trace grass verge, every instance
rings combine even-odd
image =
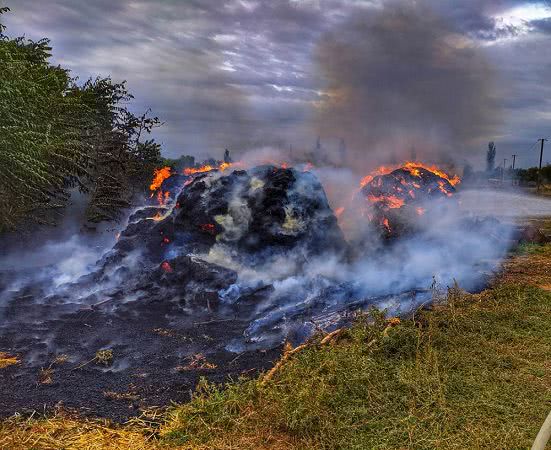
[[[136,422],[118,428],[105,423],[60,416],[43,420],[14,418],[0,424],[0,448],[73,449],[113,448],[266,449],[499,449],[528,448],[551,407],[551,292],[546,289],[551,273],[540,267],[540,263],[551,264],[551,246],[521,252],[507,263],[507,270],[493,288],[477,295],[466,294],[455,288],[448,292],[446,304],[439,304],[429,311],[420,311],[413,319],[390,322],[377,312],[359,318],[352,328],[323,343],[320,335],[304,348],[290,355],[269,380],[241,380],[223,389],[202,381],[192,402],[171,408],[154,427],[148,422]]]

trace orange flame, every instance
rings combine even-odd
[[[164,180],[170,177],[171,175],[171,168],[167,166],[160,169],[155,169],[154,172],[154,177],[152,182],[149,188],[151,191],[155,191],[160,188]]]
[[[380,166],[380,167],[371,172],[371,173],[363,178],[360,183],[361,187],[363,187],[369,183],[373,180],[375,176],[388,174],[400,167],[401,166]]]
[[[209,171],[214,170],[214,167],[210,165],[205,165],[198,168],[185,168],[183,171],[184,175],[190,175],[198,173],[208,172]]]
[[[198,173],[202,173],[207,172],[218,169],[218,170],[223,171],[231,167],[236,165],[240,165],[240,163],[230,163],[224,162],[219,165],[215,166],[207,164],[197,168],[192,167],[183,169],[183,175],[192,175]]]
[[[405,204],[404,200],[392,195],[382,196],[374,196],[376,195],[368,195],[368,200],[373,203],[380,203],[389,208],[390,209],[395,209],[400,208]]]
[[[431,172],[445,179],[453,186],[455,186],[461,182],[461,181],[458,175],[451,176],[434,165],[429,166],[422,163],[416,162],[408,162],[403,165],[405,169],[409,170],[412,175],[416,176],[420,176],[419,168],[422,168]]]
[[[362,179],[360,183],[361,187],[363,187],[372,181],[376,176],[388,174],[397,169],[402,168],[408,170],[412,176],[420,177],[420,168],[427,170],[445,179],[453,186],[455,186],[460,183],[460,179],[458,175],[451,176],[434,165],[429,165],[419,162],[408,161],[407,163],[390,166],[381,166]],[[419,186],[414,184],[417,189]]]

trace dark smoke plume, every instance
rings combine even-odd
[[[442,159],[443,154],[453,156],[468,150],[492,133],[500,122],[500,110],[494,71],[482,52],[469,40],[455,31],[454,27],[433,13],[430,8],[419,3],[392,2],[376,10],[372,9],[354,17],[323,37],[317,49],[317,62],[326,81],[326,100],[320,107],[317,124],[322,136],[345,137],[348,145],[363,162],[390,162],[392,158],[409,159],[413,147],[420,158]]]

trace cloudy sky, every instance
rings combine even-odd
[[[9,35],[25,35],[31,39],[51,38],[55,62],[67,67],[82,80],[95,75],[111,76],[117,81],[126,80],[136,99],[132,106],[138,113],[150,107],[166,124],[154,133],[168,157],[186,153],[219,157],[225,146],[236,152],[263,146],[303,149],[312,147],[318,134],[328,150],[335,148],[342,137],[355,155],[372,152],[397,156],[413,147],[422,154],[424,148],[441,149],[459,160],[481,161],[488,141],[496,140],[500,161],[515,152],[521,166],[537,163],[536,138],[551,137],[551,2],[508,0],[67,0],[0,0],[0,4],[13,10],[2,19]],[[545,161],[551,161],[551,143]]]

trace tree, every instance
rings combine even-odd
[[[150,117],[149,110],[139,117],[131,113],[124,104],[134,97],[128,92],[125,83],[113,83],[110,78],[89,80],[80,87],[70,76],[69,71],[49,63],[52,49],[48,39],[33,41],[22,38],[11,39],[3,34],[5,27],[0,26],[0,180],[0,231],[14,229],[22,222],[51,223],[51,211],[61,211],[69,196],[69,189],[77,187],[90,194],[88,217],[90,221],[113,220],[120,216],[121,209],[129,205],[134,196],[144,192],[154,168],[160,161],[160,146],[151,140],[144,140],[144,136],[161,123],[157,117]],[[0,14],[7,12],[8,8],[0,8]]]
[[[225,149],[223,159],[224,163],[226,163],[227,164],[232,162],[232,161],[229,150],[227,149]]]
[[[49,65],[48,60],[51,54],[51,48],[46,38],[36,42],[20,38],[10,39],[2,35],[0,41],[0,175],[1,181],[0,186],[0,230],[13,229],[22,218],[40,222],[47,221],[44,211],[62,208],[67,197],[67,188],[86,175],[89,147],[82,138],[84,130],[83,119],[86,115],[85,106],[67,93],[70,87],[70,78],[67,70]],[[0,13],[6,12],[5,7]]]
[[[5,13],[10,11],[11,10],[7,7],[0,7],[0,16]],[[6,27],[1,23],[0,24],[0,38],[3,38],[3,31],[4,31]]]
[[[495,165],[496,149],[495,143],[493,141],[489,142],[488,147],[486,158],[487,164],[486,171],[489,173],[493,172],[494,170]]]
[[[538,179],[539,170],[538,167],[532,167],[527,169],[514,169],[517,177],[521,183],[527,183],[531,182],[536,183]],[[551,165],[547,165],[542,167],[541,172],[541,176],[544,182],[548,182],[551,181]]]
[[[90,200],[87,211],[87,218],[92,222],[100,222],[106,220],[115,220],[119,218],[123,209],[130,206],[132,199],[138,194],[143,194],[154,170],[160,163],[160,146],[152,140],[142,140],[144,135],[149,134],[153,128],[161,125],[158,117],[149,117],[150,109],[140,116],[133,115],[124,105],[134,97],[126,89],[126,83],[113,83],[110,78],[89,79],[82,87],[75,89],[75,94],[82,97],[92,112],[89,121],[92,125],[87,137],[91,147],[90,169],[86,184],[86,190],[90,192]]]

